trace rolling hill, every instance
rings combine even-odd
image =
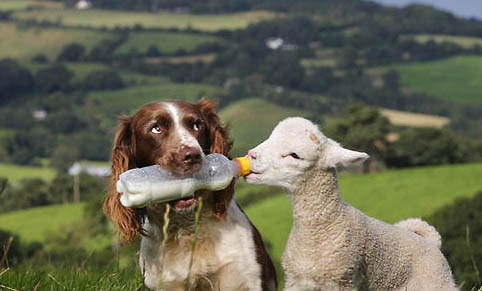
[[[395,65],[384,67],[383,71],[394,70],[400,72],[402,86],[420,92],[425,93],[432,96],[459,103],[482,105],[482,66],[482,56],[457,56],[446,59],[429,62]]]
[[[268,137],[271,131],[278,122],[287,117],[294,116],[300,116],[307,117],[308,113],[301,111],[276,105],[264,100],[258,99],[244,99],[234,103],[223,109],[220,113],[222,121],[231,125],[231,136],[234,141],[233,149],[231,155],[245,155],[247,151]]]

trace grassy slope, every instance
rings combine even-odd
[[[153,85],[139,86],[130,87],[119,90],[91,92],[88,97],[94,105],[83,109],[92,111],[102,119],[106,128],[113,128],[119,115],[126,114],[131,114],[143,105],[154,101],[174,99],[182,99],[190,101],[195,101],[198,96],[202,94],[209,94],[223,89],[217,87],[203,84],[183,83],[173,83],[160,80],[157,84]]]
[[[57,205],[33,208],[25,210],[9,212],[0,215],[0,228],[14,233],[19,235],[22,241],[30,242],[37,241],[43,241],[47,232],[51,232],[59,230],[61,226],[67,223],[73,222],[81,217],[83,213],[83,203],[78,204]]]
[[[111,34],[107,32],[76,29],[42,28],[36,28],[18,27],[14,24],[10,23],[0,23],[0,33],[2,40],[0,43],[0,58],[5,58],[7,57],[19,59],[28,59],[37,54],[41,53],[47,55],[51,60],[57,57],[64,45],[69,43],[76,42],[83,44],[88,49],[103,39],[109,38]]]
[[[74,26],[104,27],[113,28],[121,26],[124,27],[132,27],[139,24],[146,28],[178,28],[183,29],[191,27],[197,29],[207,31],[216,31],[222,29],[234,29],[246,27],[250,23],[258,21],[262,19],[271,18],[275,16],[272,12],[256,11],[242,13],[226,14],[205,14],[201,15],[181,14],[118,11],[98,10],[79,11],[71,9],[46,9],[38,11],[23,11],[14,13],[14,17],[22,19],[31,19],[55,21],[60,18],[65,25]]]
[[[248,149],[253,147],[268,137],[271,131],[278,122],[287,117],[292,116],[307,116],[306,112],[279,106],[260,99],[244,99],[234,103],[223,109],[220,113],[221,118],[225,123],[229,122],[231,125],[231,136],[234,141],[233,155],[245,155]]]
[[[400,72],[403,86],[438,97],[456,102],[465,103],[482,104],[482,65],[482,56],[459,56],[442,60],[430,62],[388,66],[384,70],[396,70]]]
[[[62,3],[49,1],[45,1],[25,0],[1,0],[0,3],[0,10],[7,11],[23,10],[29,7],[43,7],[48,8],[46,7],[55,8],[60,8],[62,7]]]
[[[16,183],[22,179],[29,178],[40,178],[45,180],[49,180],[53,179],[56,174],[54,169],[48,168],[28,166],[22,166],[10,164],[4,164],[0,163],[0,177],[7,177],[10,183]]]
[[[410,217],[421,217],[429,215],[438,208],[451,202],[457,197],[470,196],[482,189],[482,184],[480,178],[482,174],[482,164],[462,165],[419,168],[384,172],[370,175],[342,175],[340,179],[341,192],[344,199],[368,215],[392,223]],[[292,221],[290,201],[283,195],[268,199],[245,209],[248,215],[266,239],[271,242],[273,246],[272,253],[275,258],[279,259],[288,236]]]
[[[213,42],[217,42],[219,39],[213,36],[182,33],[162,32],[137,32],[130,34],[128,40],[124,43],[116,50],[115,54],[125,54],[134,49],[141,53],[145,53],[151,45],[153,45],[158,48],[161,52],[170,53],[182,48],[187,51],[193,50],[197,46],[204,43]]]
[[[482,45],[482,38],[476,37],[457,36],[447,35],[437,35],[425,34],[421,34],[419,35],[415,35],[414,37],[416,41],[421,43],[425,43],[431,40],[432,40],[438,43],[446,42],[450,42],[455,43],[463,47],[468,48],[469,48],[475,45]]]

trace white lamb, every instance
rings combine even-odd
[[[285,274],[285,290],[355,290],[359,289],[380,290],[457,290],[448,263],[440,251],[441,241],[440,236],[434,228],[420,219],[410,219],[391,225],[367,216],[341,199],[338,186],[336,167],[360,163],[368,158],[368,154],[345,149],[334,141],[324,136],[314,124],[304,118],[288,118],[278,124],[268,139],[249,152],[253,173],[247,176],[248,183],[281,186],[288,190],[293,208],[293,226],[282,259],[282,264]]]

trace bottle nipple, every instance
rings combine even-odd
[[[240,157],[238,158],[234,158],[234,160],[238,162],[240,169],[240,176],[244,176],[248,175],[251,171],[251,166],[248,157]]]

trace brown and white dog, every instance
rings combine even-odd
[[[120,194],[116,190],[116,183],[120,174],[129,169],[157,164],[175,174],[180,175],[198,170],[202,165],[205,155],[212,153],[228,154],[232,144],[228,136],[228,129],[221,124],[213,102],[203,99],[194,104],[183,101],[166,101],[147,104],[131,117],[121,117],[115,138],[112,156],[112,171],[110,191],[104,202],[104,211],[116,226],[118,231],[127,241],[132,242],[138,233],[142,234],[140,253],[140,265],[146,286],[153,290],[184,290],[189,276],[192,290],[276,290],[277,286],[275,269],[266,251],[260,234],[233,199],[234,189],[234,182],[225,190],[215,192],[198,191],[188,198],[170,202],[169,225],[167,231],[167,238],[164,244],[162,230],[167,203],[153,204],[141,209],[126,208],[119,202]],[[199,196],[203,201],[196,246],[191,271],[189,267],[194,236],[194,215],[199,203]]]

